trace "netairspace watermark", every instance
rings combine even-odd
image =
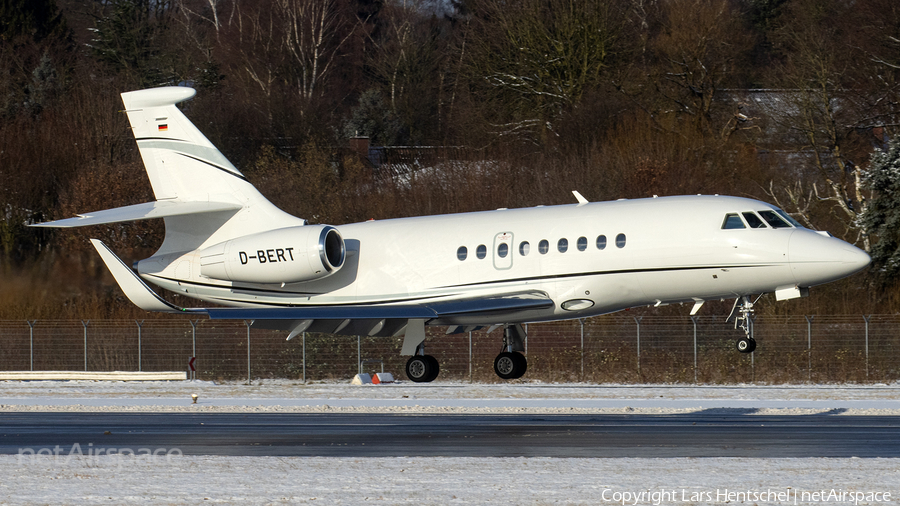
[[[788,487],[783,489],[750,490],[718,489],[686,489],[626,490],[604,489],[601,495],[602,502],[627,506],[651,505],[655,506],[684,503],[689,504],[703,503],[707,504],[722,503],[752,503],[756,502],[790,504],[794,505],[823,503],[840,504],[872,504],[892,502],[894,498],[892,492],[848,490],[836,488],[817,490],[801,490]]]
[[[92,442],[83,448],[79,443],[75,443],[69,448],[63,448],[58,445],[52,448],[46,447],[37,449],[31,448],[19,448],[17,456],[18,464],[33,464],[66,466],[71,465],[86,466],[107,466],[111,464],[122,465],[140,463],[166,463],[183,456],[182,451],[178,448],[132,448],[94,447]]]

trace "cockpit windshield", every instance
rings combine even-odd
[[[746,228],[743,222],[737,213],[730,213],[725,215],[726,216],[721,229],[742,229]]]
[[[755,213],[751,212],[742,213],[750,228],[766,228],[765,224]]]
[[[796,227],[803,228],[799,223],[782,210],[778,209],[773,210],[769,209],[757,211],[747,211],[739,213],[726,213],[721,229],[743,229],[747,228],[756,229],[765,229],[770,227],[775,229]]]
[[[789,214],[784,211],[780,209],[775,210],[779,215],[785,219],[792,225],[797,228],[805,228],[799,222],[792,218]]]
[[[790,223],[785,220],[777,213],[773,211],[769,210],[758,211],[758,212],[772,228],[791,228]]]

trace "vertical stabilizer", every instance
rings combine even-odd
[[[194,89],[183,87],[163,87],[123,93],[121,95],[144,163],[157,200],[176,199],[185,201],[208,200],[210,194],[229,194],[246,182],[243,176],[178,109],[175,104],[191,98],[196,94]]]
[[[122,93],[123,103],[157,201],[192,202],[212,202],[236,205],[239,210],[205,214],[166,217],[166,238],[158,254],[167,252],[192,250],[248,234],[303,224],[303,220],[291,216],[277,208],[261,195],[243,175],[184,115],[175,105],[194,96],[196,90],[186,87],[162,87]]]

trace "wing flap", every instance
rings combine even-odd
[[[58,228],[68,228],[133,221],[191,214],[198,214],[225,211],[235,211],[241,209],[242,205],[233,203],[200,201],[188,202],[162,200],[82,214],[76,217],[31,225],[33,227]]]
[[[324,320],[397,319],[428,319],[466,315],[474,315],[502,311],[545,309],[554,305],[553,301],[542,292],[528,292],[496,297],[423,302],[418,304],[374,304],[278,307],[207,308],[206,311],[211,319],[278,320]]]

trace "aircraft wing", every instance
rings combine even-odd
[[[187,202],[162,200],[82,214],[76,217],[31,225],[33,227],[58,228],[69,228],[122,222],[192,214],[239,210],[243,206],[239,204],[220,202]]]
[[[219,308],[208,308],[204,310],[211,319],[278,320],[327,320],[399,318],[404,319],[431,319],[450,316],[482,314],[491,312],[542,309],[553,306],[553,301],[541,292],[528,292],[503,296],[443,301],[433,301],[405,304],[357,304],[318,306]]]

